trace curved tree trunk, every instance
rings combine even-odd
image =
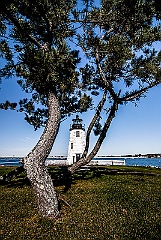
[[[53,185],[52,180],[49,174],[45,165],[45,161],[51,150],[59,128],[60,118],[60,114],[59,103],[54,93],[49,92],[48,99],[48,120],[46,126],[40,139],[36,145],[33,149],[23,160],[28,179],[30,180],[32,186],[38,202],[38,208],[40,216],[55,218],[59,217],[58,200]]]
[[[101,100],[98,105],[97,108],[96,112],[92,120],[89,125],[89,126],[87,130],[86,137],[86,143],[84,151],[82,155],[82,158],[86,158],[88,152],[89,146],[90,137],[92,129],[93,129],[94,125],[99,117],[101,112],[106,100],[107,92],[106,90],[105,90]]]
[[[89,163],[98,152],[106,136],[106,134],[109,128],[111,123],[115,116],[115,114],[118,109],[118,103],[116,102],[114,102],[112,106],[108,117],[106,121],[99,137],[94,147],[88,156],[80,158],[78,162],[75,162],[72,166],[68,167],[68,173],[72,174],[78,169],[82,166],[83,166]]]

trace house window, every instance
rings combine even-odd
[[[76,131],[76,137],[80,137],[80,132],[78,131]]]
[[[73,149],[73,143],[71,143],[71,149]]]

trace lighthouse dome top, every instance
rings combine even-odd
[[[72,123],[73,122],[70,127],[70,130],[76,129],[80,129],[85,130],[84,124],[82,124],[82,118],[81,120],[77,114],[75,119],[72,119]]]

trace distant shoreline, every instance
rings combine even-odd
[[[154,154],[142,154],[126,155],[105,155],[95,156],[95,158],[161,158],[161,153],[158,153]],[[66,159],[67,157],[68,156],[64,156],[58,155],[60,156],[50,156],[46,158],[48,159]],[[0,158],[9,159],[21,159],[24,157],[14,156],[0,156]]]
[[[147,158],[143,156],[142,157],[138,157],[134,156],[135,157],[128,156],[124,157],[116,156],[113,157],[109,156],[99,156],[92,159],[91,164],[102,165],[118,165],[137,166],[151,166],[161,168],[161,157],[157,155],[157,157],[153,157]],[[0,157],[0,166],[22,166],[22,157],[17,157],[13,156],[15,157]],[[46,159],[46,166],[49,165],[67,165],[67,157],[65,156],[51,156]]]

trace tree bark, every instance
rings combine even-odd
[[[54,93],[49,91],[48,100],[48,120],[46,126],[40,139],[36,145],[33,149],[23,160],[25,171],[26,169],[27,176],[30,181],[37,199],[38,205],[38,210],[40,215],[44,217],[55,218],[59,217],[58,200],[54,189],[52,180],[49,174],[45,165],[45,161],[51,150],[57,134],[59,128],[60,120],[60,112],[59,103]]]

